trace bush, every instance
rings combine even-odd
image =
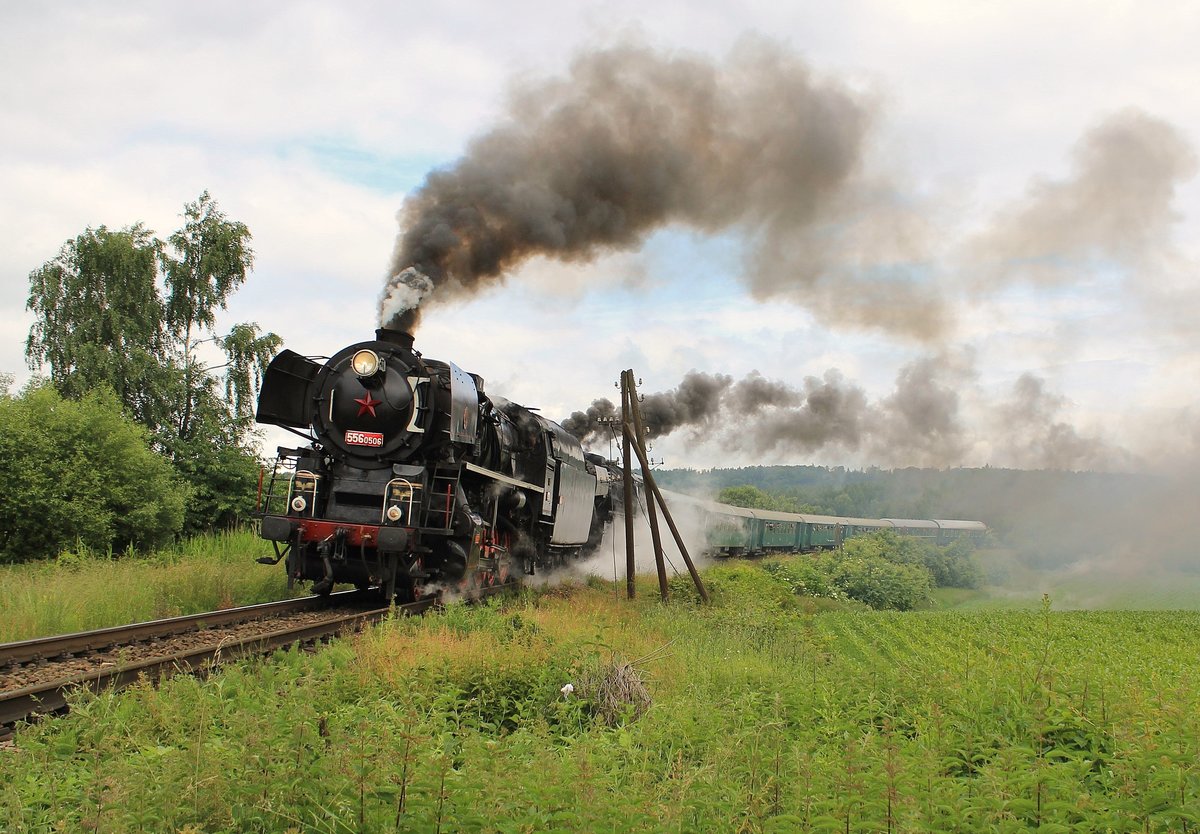
[[[205,429],[196,439],[178,443],[174,448],[175,468],[188,487],[190,495],[185,514],[184,534],[195,535],[208,531],[234,528],[251,516],[256,504],[261,461],[253,451],[238,444],[236,437],[222,437],[219,428]]]
[[[919,564],[898,564],[876,556],[860,556],[829,554],[822,558],[834,586],[847,597],[863,602],[876,609],[910,610],[928,601],[932,585],[930,572]]]
[[[848,539],[839,551],[813,556],[787,557],[763,562],[761,566],[765,572],[796,595],[821,599],[854,600],[875,609],[911,610],[928,602],[934,586],[975,587],[964,582],[978,583],[979,574],[967,547],[960,545],[943,548],[915,538],[898,536],[887,531]]]
[[[832,580],[828,567],[816,559],[805,556],[762,562],[763,569],[790,588],[796,595],[823,598],[839,598],[841,595]]]
[[[114,394],[106,390],[91,392],[78,401],[64,400],[51,386],[33,383],[17,397],[0,395],[0,482],[6,486],[0,505],[0,559],[11,562],[47,557],[78,544],[100,551],[120,550],[133,546],[154,546],[169,540],[182,528],[187,490],[178,481],[170,464],[149,447],[147,431],[126,418]]]
[[[732,561],[715,565],[704,571],[703,581],[712,600],[720,605],[740,610],[775,610],[795,607],[794,593],[787,585],[762,570],[758,565],[743,561]],[[673,599],[699,602],[699,596],[689,575],[683,574],[669,579],[669,591]]]
[[[947,546],[936,549],[936,564],[929,565],[936,583],[939,587],[978,588],[983,584],[984,573],[974,558],[974,547],[968,540],[960,540]]]
[[[928,569],[935,587],[977,588],[982,582],[981,572],[972,557],[972,545],[964,539],[946,546],[939,546],[927,540],[899,535],[887,530],[868,535],[851,538],[843,546],[843,555],[849,558],[881,559],[900,565],[917,565]]]

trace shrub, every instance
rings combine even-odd
[[[864,536],[853,537],[844,543],[842,551],[847,558],[881,559],[900,565],[918,565],[928,569],[935,587],[977,588],[981,584],[982,574],[972,557],[972,546],[968,541],[962,540],[946,546],[939,546],[929,541],[907,536],[901,536],[886,530]]]
[[[737,609],[747,609],[772,610],[794,606],[793,592],[788,586],[764,571],[757,564],[741,561],[735,561],[712,566],[703,573],[703,580],[710,597],[719,605]],[[674,576],[669,582],[669,590],[673,599],[699,602],[699,596],[689,575]]]
[[[837,598],[841,596],[833,581],[827,566],[818,560],[805,556],[762,562],[763,569],[790,588],[796,595],[826,598]]]
[[[944,547],[937,548],[935,564],[928,564],[938,587],[977,588],[983,584],[984,573],[974,558],[974,547],[968,540],[960,540]]]
[[[928,601],[932,585],[930,572],[919,564],[898,564],[877,556],[828,554],[821,559],[835,587],[849,598],[861,601],[876,609],[910,610]]]
[[[178,481],[169,462],[150,449],[146,430],[126,419],[114,394],[106,390],[91,392],[78,401],[64,400],[51,386],[34,383],[16,397],[0,395],[0,483],[6,484],[4,498],[0,503],[0,559],[11,562],[46,557],[78,544],[103,552],[137,546],[153,546],[169,540],[181,529],[187,491]]]
[[[190,496],[186,509],[184,534],[195,534],[215,529],[230,529],[244,521],[252,514],[256,502],[261,461],[253,451],[242,446],[233,437],[221,437],[219,431],[212,431],[175,446],[175,468],[189,488]]]

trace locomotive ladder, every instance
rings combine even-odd
[[[445,468],[439,467],[434,470],[427,495],[422,526],[427,529],[438,530],[448,530],[452,527],[455,499],[461,473],[460,467]]]

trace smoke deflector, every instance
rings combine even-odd
[[[312,384],[323,366],[293,351],[285,349],[272,360],[264,376],[256,416],[256,422],[292,428],[307,428],[312,422],[310,391]]]

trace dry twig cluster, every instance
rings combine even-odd
[[[591,702],[597,714],[606,725],[613,726],[640,718],[651,705],[651,697],[641,673],[634,664],[613,659],[606,663],[585,669],[580,675],[576,691],[579,696]]]

